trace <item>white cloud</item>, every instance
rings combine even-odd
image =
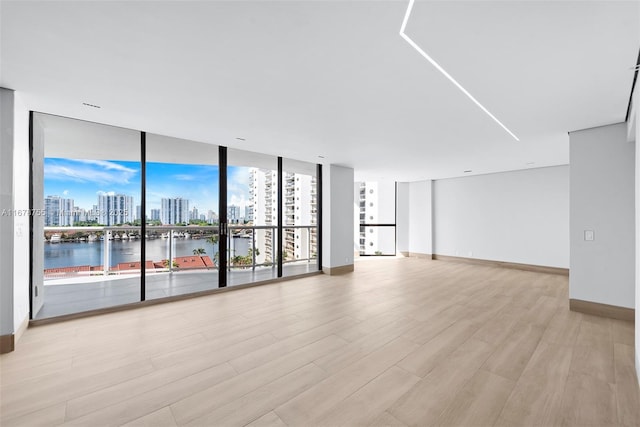
[[[80,183],[87,183],[91,182],[104,185],[121,184],[129,184],[131,180],[139,171],[113,162],[98,160],[86,160],[66,159],[62,161],[58,160],[50,160],[45,163],[44,172],[47,179],[63,181],[70,181]]]
[[[69,195],[69,190],[64,190],[63,193],[64,196]]]
[[[177,175],[173,175],[173,177],[175,180],[184,181],[193,181],[194,179],[195,178],[191,175],[183,174],[175,174]]]
[[[138,171],[135,169],[129,168],[120,164],[109,161],[100,160],[78,159],[69,159],[72,161],[85,164],[98,166],[104,169],[109,170],[113,170],[134,173]]]

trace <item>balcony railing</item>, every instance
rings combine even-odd
[[[228,238],[229,256],[228,269],[246,269],[250,268],[254,270],[258,267],[270,267],[275,268],[277,261],[275,256],[271,257],[271,249],[275,246],[274,242],[275,238],[276,226],[242,226],[230,225]],[[317,247],[315,243],[311,244],[312,237],[317,233],[317,226],[313,225],[309,226],[285,226],[283,229],[285,237],[284,247],[288,242],[295,247],[295,239],[292,235],[294,229],[306,230],[308,234],[307,246],[298,251],[299,258],[288,258],[296,255],[294,247],[292,254],[286,253],[283,260],[283,264],[306,261],[310,262],[317,259]],[[251,247],[252,251],[246,256],[250,259],[235,259],[240,262],[234,262],[233,249],[232,243],[233,236],[243,232],[251,238]],[[271,258],[260,262],[260,259],[263,254],[259,251],[260,242],[256,242],[256,236],[259,230],[265,230],[265,236],[264,249]]]
[[[73,277],[135,275],[144,270],[146,274],[201,270],[217,270],[219,266],[218,252],[219,226],[167,226],[146,226],[146,236],[142,236],[140,226],[45,227],[45,241],[51,245],[70,245],[57,255],[58,264],[48,266],[45,259],[45,279],[69,278]],[[229,225],[227,266],[229,270],[239,269],[274,268],[278,264],[273,248],[280,244],[275,241],[277,226]],[[317,246],[316,241],[317,225],[305,226],[288,226],[284,228],[284,263],[301,262],[311,262],[317,258]],[[293,235],[294,229],[306,230],[307,238],[304,245],[294,248],[299,242]],[[146,245],[146,259],[142,268],[139,254],[142,243]],[[50,254],[56,251],[48,248]]]

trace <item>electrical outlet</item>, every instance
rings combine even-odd
[[[594,241],[595,239],[595,235],[593,230],[585,230],[584,233],[584,240],[587,241]]]

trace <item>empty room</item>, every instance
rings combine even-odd
[[[635,150],[640,131],[640,1],[331,0],[43,1],[0,0],[0,422],[1,426],[640,426],[640,341],[637,312],[640,302],[640,153]]]

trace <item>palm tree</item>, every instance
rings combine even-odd
[[[215,249],[215,246],[219,241],[219,236],[216,234],[211,234],[206,240],[206,242],[212,244],[214,247],[213,249]]]
[[[196,255],[202,255],[206,254],[206,252],[204,248],[196,248],[198,249],[193,249],[193,254]]]

